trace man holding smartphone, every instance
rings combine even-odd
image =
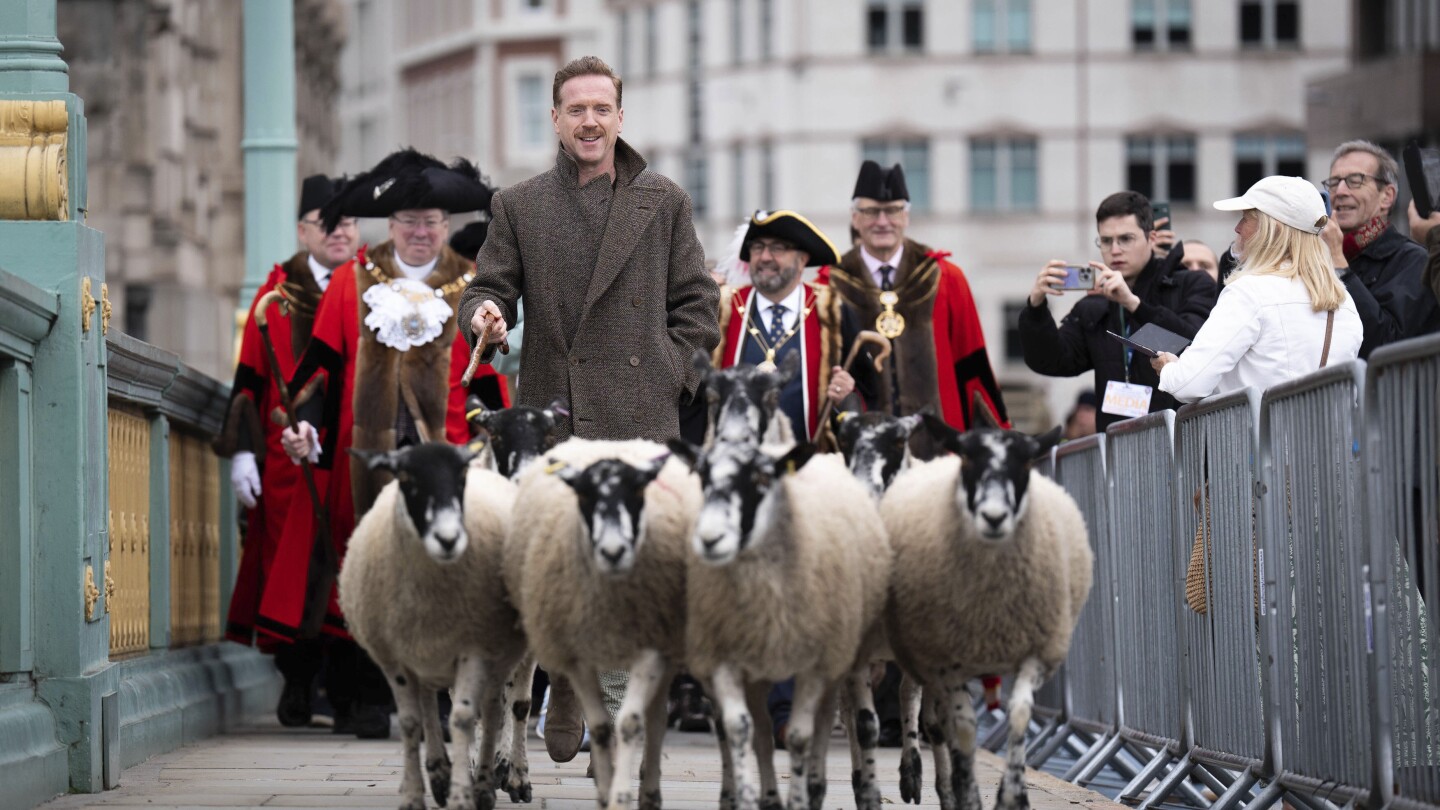
[[[1096,273],[1093,285],[1057,326],[1046,304],[1047,297],[1064,295],[1066,276],[1080,276],[1066,267],[1077,263],[1052,259],[1038,274],[1018,323],[1025,362],[1030,369],[1046,376],[1068,377],[1094,371],[1096,398],[1102,403],[1096,418],[1096,430],[1103,431],[1112,422],[1178,406],[1172,397],[1156,389],[1158,378],[1147,359],[1107,335],[1106,331],[1128,336],[1145,324],[1153,323],[1186,338],[1193,338],[1215,304],[1219,289],[1207,274],[1187,272],[1182,265],[1184,246],[1178,242],[1163,259],[1153,255],[1155,238],[1150,201],[1138,192],[1124,191],[1108,196],[1097,209],[1097,240],[1103,261],[1087,262]]]

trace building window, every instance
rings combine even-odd
[[[976,53],[994,53],[998,52],[1025,53],[1030,52],[1031,0],[976,0],[973,10],[973,46]]]
[[[685,165],[685,187],[691,198],[694,215],[697,219],[704,217],[708,211],[708,162],[705,155],[702,151],[697,151],[687,155]]]
[[[1004,346],[1004,356],[1007,361],[1018,362],[1024,362],[1024,355],[1021,340],[1019,322],[1022,312],[1026,309],[1028,302],[1022,298],[1021,300],[1004,302],[1003,316],[1005,329]]]
[[[648,78],[654,78],[658,71],[658,41],[656,11],[656,5],[645,6],[644,18],[645,60],[646,74]]]
[[[744,145],[736,143],[732,148],[732,175],[733,209],[737,216],[744,218],[749,216],[749,210],[746,204],[745,185],[745,172]]]
[[[546,0],[523,0],[522,7],[528,11],[536,11],[541,10],[544,8]]]
[[[538,74],[525,74],[517,78],[517,113],[519,145],[524,149],[544,147],[547,141],[546,126],[549,122],[549,100],[546,95],[545,78]]]
[[[737,66],[742,63],[743,43],[742,33],[743,27],[743,0],[730,0],[731,64]]]
[[[1150,199],[1190,204],[1195,203],[1196,185],[1196,148],[1194,135],[1151,136],[1144,135],[1127,137],[1126,156],[1128,189],[1139,192]]]
[[[977,138],[971,141],[971,171],[970,194],[972,210],[978,212],[1032,211],[1038,209],[1038,152],[1036,139],[1027,137]]]
[[[128,284],[125,288],[124,315],[124,332],[139,341],[146,341],[150,339],[148,327],[148,317],[152,300],[152,290],[149,285],[139,284]]]
[[[773,0],[759,0],[759,25],[760,59],[767,62],[773,58],[774,22]]]
[[[1235,173],[1236,195],[1241,194],[1257,181],[1267,176],[1280,175],[1293,177],[1304,175],[1306,164],[1306,146],[1304,136],[1299,134],[1270,135],[1258,134],[1239,134],[1235,140]]]
[[[930,208],[929,143],[926,139],[903,138],[899,139],[867,139],[862,142],[862,160],[873,160],[885,168],[898,163],[903,167],[912,210],[917,213],[927,213]]]
[[[1242,0],[1240,5],[1239,26],[1239,35],[1242,46],[1253,48],[1282,47],[1291,48],[1299,46],[1299,0]]]
[[[687,90],[689,141],[698,144],[702,140],[703,126],[703,106],[701,72],[703,56],[702,18],[699,0],[690,0],[687,4]]]
[[[622,78],[630,76],[632,43],[630,25],[630,14],[628,10],[622,10],[617,17],[618,35],[619,71]]]
[[[1132,40],[1136,50],[1188,50],[1191,45],[1191,0],[1133,0],[1132,13]]]
[[[761,174],[762,182],[760,207],[767,209],[773,209],[776,195],[776,182],[773,144],[767,141],[761,145]]]
[[[924,50],[924,0],[867,0],[866,24],[868,49],[873,54],[902,52],[917,53]]]

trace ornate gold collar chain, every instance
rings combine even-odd
[[[468,272],[438,288],[433,288],[437,298],[445,298],[454,293],[464,289],[474,277],[474,272]],[[365,269],[377,283],[384,285],[390,285],[396,280],[386,275],[367,255],[364,265]]]
[[[766,358],[755,367],[761,372],[770,373],[778,370],[775,360],[777,351],[795,336],[813,309],[815,303],[813,294],[808,294],[801,312],[797,314],[794,326],[788,329],[772,346],[768,341],[760,324],[757,320],[759,307],[748,304],[741,309],[747,311],[747,330],[756,340],[764,352]],[[752,300],[759,294],[756,290],[752,295]]]

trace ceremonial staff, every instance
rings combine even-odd
[[[874,359],[874,366],[876,371],[883,374],[883,362],[891,354],[891,342],[887,337],[877,332],[868,330],[858,332],[843,365],[843,371],[849,372],[855,360],[862,345],[869,343],[879,346],[879,352]],[[817,420],[818,430],[824,430],[833,405],[832,401],[827,397]]]

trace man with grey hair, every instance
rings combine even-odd
[[[1440,305],[1423,283],[1427,252],[1390,226],[1389,216],[1397,194],[1398,168],[1396,161],[1381,147],[1369,141],[1355,140],[1340,144],[1333,156],[1329,176],[1323,183],[1332,196],[1332,216],[1323,233],[1337,271],[1356,304],[1365,330],[1360,355],[1363,359],[1379,346],[1440,330]]]

